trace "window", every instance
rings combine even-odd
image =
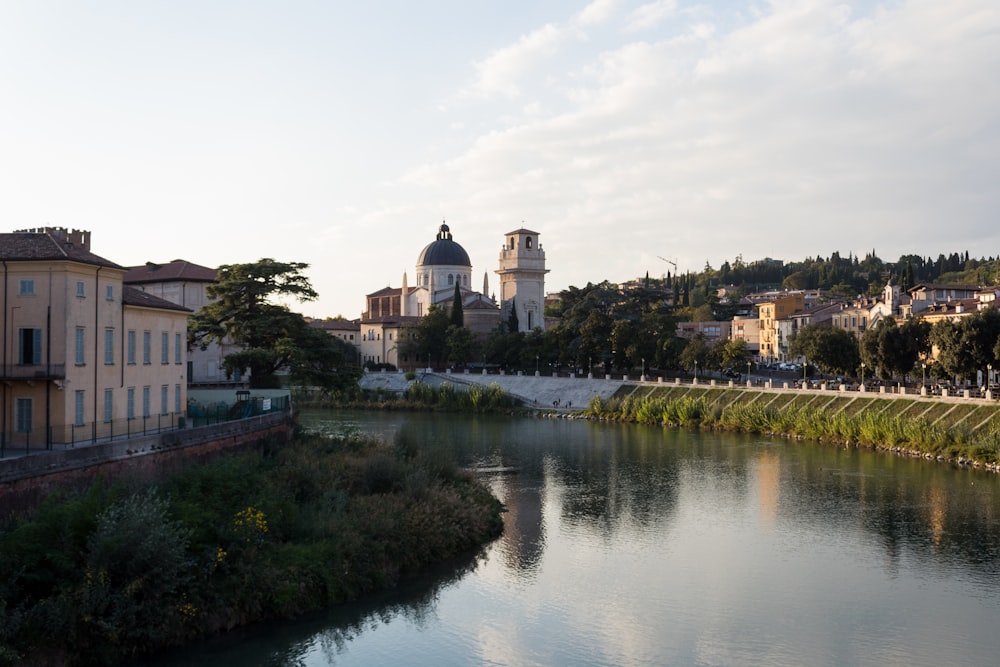
[[[19,295],[24,296],[34,296],[35,292],[34,279],[19,279]]]
[[[82,327],[77,327],[75,331],[75,365],[80,366],[85,364],[85,329]]]
[[[19,346],[18,353],[18,363],[22,365],[41,365],[42,337],[42,330],[33,328],[23,328],[19,329],[18,342]]]
[[[143,331],[143,364],[148,366],[151,362],[151,332],[147,331]]]
[[[114,363],[114,328],[106,328],[105,330],[104,361],[105,365],[110,365]]]
[[[85,297],[85,285],[84,281],[76,281],[76,297]]]
[[[127,419],[131,420],[135,418],[135,388],[130,386],[127,390]]]
[[[181,337],[181,333],[175,333],[175,340],[174,363],[178,365],[182,363],[182,356]]]
[[[168,399],[169,385],[161,385],[161,404],[160,415],[168,415]]]
[[[136,332],[130,329],[127,333],[127,363],[133,366],[136,362]]]
[[[526,249],[531,249],[532,247],[532,237],[528,236],[527,238],[526,236]]]
[[[84,426],[84,390],[75,390],[75,411],[74,426]]]
[[[151,395],[149,386],[145,386],[143,389],[142,402],[143,400],[142,409],[143,410],[142,414],[144,418],[148,418],[150,415],[150,407]]]
[[[168,332],[161,332],[161,364],[169,364],[169,336]]]
[[[112,420],[113,414],[113,390],[109,389],[104,389],[104,422],[109,424]]]
[[[454,276],[453,274],[449,274],[448,277],[448,285],[451,286],[454,284]]]
[[[16,398],[16,411],[15,428],[18,433],[31,433],[33,420],[33,406],[31,398]]]
[[[114,285],[106,285],[106,300],[110,302],[114,300]]]
[[[181,411],[181,401],[182,395],[181,384],[176,384],[174,390],[174,412],[180,415]]]

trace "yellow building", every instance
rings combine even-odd
[[[799,292],[774,298],[758,304],[759,336],[760,344],[759,353],[761,361],[767,362],[776,361],[783,361],[787,356],[787,349],[788,341],[779,332],[779,322],[786,320],[793,314],[805,310],[805,297],[803,293]]]
[[[0,234],[0,256],[2,324],[2,365],[0,391],[0,440],[2,447],[32,448],[122,435],[173,426],[186,409],[186,342],[188,309],[122,284],[125,268],[90,252],[90,232],[56,228],[47,228]]]

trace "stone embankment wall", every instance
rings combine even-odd
[[[119,477],[143,480],[155,480],[160,476],[191,464],[205,461],[225,453],[251,449],[271,440],[288,441],[292,432],[291,413],[283,412],[196,428],[171,431],[144,437],[34,453],[28,456],[0,460],[0,518],[33,507],[55,490],[77,488],[88,485],[98,478],[113,479]]]

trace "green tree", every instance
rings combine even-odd
[[[688,341],[680,355],[680,362],[682,367],[690,372],[699,369],[704,369],[709,365],[710,359],[710,349],[705,340],[703,334],[699,333]]]
[[[730,368],[739,371],[744,368],[751,357],[744,339],[729,339],[719,347],[721,367],[726,368]]]
[[[451,324],[449,315],[440,307],[435,304],[430,306],[428,313],[415,324],[404,328],[401,333],[397,351],[400,357],[412,359],[417,366],[426,359],[429,364],[435,363],[440,364],[448,357],[448,329]]]
[[[519,322],[516,310],[516,303],[514,298],[511,302],[507,325],[509,332],[519,332]]]
[[[285,263],[266,258],[254,263],[226,265],[219,268],[217,281],[205,290],[212,302],[202,307],[191,319],[189,327],[189,344],[206,348],[210,342],[232,341],[242,349],[226,356],[223,363],[228,376],[250,372],[250,386],[255,387],[273,387],[279,384],[274,374],[280,369],[288,368],[294,375],[302,370],[297,366],[302,363],[315,368],[330,360],[341,366],[343,357],[334,338],[316,336],[301,314],[292,312],[287,306],[276,302],[279,298],[310,302],[318,296],[302,272],[309,266],[303,263]]]
[[[455,326],[462,327],[464,326],[464,317],[462,300],[459,282],[456,281],[450,316],[450,323]]]
[[[790,351],[793,356],[804,356],[808,362],[818,367],[822,372],[834,374],[853,375],[860,366],[860,353],[858,341],[850,332],[836,327],[808,325],[800,330],[791,343]]]
[[[912,372],[918,360],[929,352],[930,336],[930,327],[924,320],[917,318],[908,320],[902,325],[897,325],[896,320],[890,315],[875,327],[867,330],[861,336],[860,343],[861,361],[877,372],[878,376],[885,379],[900,376],[905,380],[906,376]]]
[[[464,364],[474,357],[475,349],[475,340],[470,331],[464,327],[451,324],[447,330],[447,353],[449,361],[459,365]]]

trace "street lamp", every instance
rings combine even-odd
[[[988,363],[990,364],[987,364],[988,374],[987,372],[986,386],[987,390],[989,390],[991,386],[992,363]]]
[[[540,374],[539,373],[539,356],[540,355],[536,354],[536,375]]]
[[[746,378],[749,383],[750,380],[751,362],[747,360],[747,374]]]
[[[863,361],[861,364],[861,383],[860,385],[863,389],[864,385],[864,376],[865,364]]]
[[[698,361],[696,360],[694,361],[695,371],[695,380],[697,380],[698,374]]]
[[[926,369],[927,365],[925,361],[922,364],[922,391],[926,386]]]
[[[641,375],[640,379],[643,380],[645,379],[645,374],[644,370],[645,366],[645,360],[643,357],[641,360]]]

